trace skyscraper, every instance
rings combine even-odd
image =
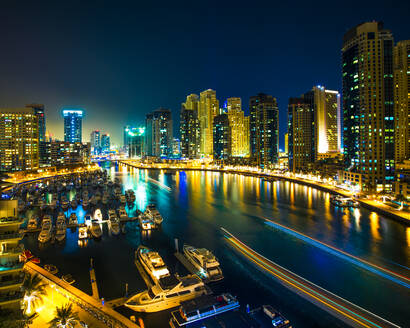
[[[39,150],[38,117],[33,108],[26,107],[24,108],[0,109],[0,171],[30,170],[38,169],[39,165]]]
[[[161,157],[165,157],[169,156],[172,152],[172,117],[170,109],[160,108],[151,113],[146,115],[146,150],[148,156]]]
[[[345,167],[347,171],[360,174],[362,183],[362,190],[367,191],[391,190],[395,164],[394,159],[394,137],[393,72],[393,36],[389,30],[384,29],[382,22],[367,22],[354,27],[344,35],[342,51],[343,110],[343,140]]]
[[[214,117],[219,114],[219,102],[216,97],[216,90],[209,89],[200,93],[199,114],[200,136],[200,151],[201,155],[206,156],[212,155],[213,151],[213,142],[212,138],[213,134],[213,130],[212,126]]]
[[[64,141],[75,143],[76,142],[82,142],[82,124],[83,110],[76,108],[64,108],[62,112],[63,112],[64,122]]]
[[[146,128],[144,127],[133,127],[127,126],[126,129],[127,137],[123,139],[128,143],[124,146],[126,146],[128,150],[128,154],[129,158],[137,158],[135,157],[141,158],[146,155],[145,154],[145,148],[146,144],[145,137]]]
[[[101,149],[101,133],[99,130],[95,130],[91,132],[90,137],[91,150],[94,155],[98,155],[100,153]]]
[[[38,126],[39,142],[43,142],[46,141],[46,120],[44,110],[44,105],[40,104],[30,104],[26,105],[27,108],[31,108],[33,109],[35,114],[38,118]]]
[[[213,122],[213,153],[214,159],[219,160],[224,160],[228,159],[231,155],[231,140],[232,138],[229,118],[227,114],[221,114],[214,117]]]
[[[304,97],[298,98],[290,98],[288,106],[288,160],[289,170],[293,172],[305,171],[309,170],[311,164],[314,163],[316,155],[316,131],[314,122],[315,116],[312,102],[308,99]]]
[[[227,113],[229,120],[232,141],[231,139],[231,155],[235,157],[244,157],[249,156],[249,141],[247,128],[248,128],[247,124],[242,107],[241,98],[237,97],[232,97],[227,99],[226,104]]]
[[[109,153],[110,151],[110,145],[111,147],[110,140],[110,135],[106,133],[103,133],[101,137],[101,152],[105,153]]]
[[[180,117],[180,129],[181,141],[180,139],[182,157],[193,159],[198,158],[200,153],[200,133],[198,116],[199,98],[196,94],[187,95],[186,102],[182,104],[181,108]]]
[[[278,161],[278,109],[276,98],[270,95],[261,93],[250,98],[250,143],[251,155],[260,167],[263,169],[267,168]]]
[[[410,158],[410,77],[410,40],[399,41],[394,48],[394,84],[395,124],[395,163],[401,163],[405,160]]]

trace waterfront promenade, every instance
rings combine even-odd
[[[282,180],[304,185],[318,189],[327,192],[347,197],[351,197],[356,193],[335,186],[318,181],[268,172],[262,172],[255,170],[245,170],[240,168],[236,169],[232,168],[220,168],[209,166],[199,166],[191,167],[173,164],[167,164],[163,163],[157,164],[144,164],[130,160],[121,160],[119,164],[139,169],[163,170],[180,171],[205,171],[238,174],[267,179]],[[355,199],[364,207],[385,216],[402,222],[410,226],[410,210],[397,210],[377,200],[360,198],[362,199]]]
[[[39,266],[28,261],[25,265],[25,270],[32,274],[38,274],[47,284],[46,294],[43,305],[38,310],[39,315],[34,321],[31,327],[47,327],[46,323],[53,319],[53,315],[56,307],[71,302],[74,306],[74,311],[78,311],[80,319],[91,327],[127,328],[140,328],[137,324],[115,311],[109,306],[103,305],[101,300],[98,300],[92,297],[48,272]]]

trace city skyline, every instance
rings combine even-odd
[[[128,124],[138,125],[144,122],[145,114],[160,107],[170,108],[177,124],[179,116],[180,105],[190,93],[198,93],[209,88],[216,90],[220,103],[231,97],[241,97],[245,114],[249,114],[248,97],[261,92],[273,95],[278,101],[280,122],[279,129],[280,149],[284,146],[284,134],[286,130],[288,97],[303,93],[314,85],[326,85],[329,89],[341,92],[341,41],[345,32],[362,21],[383,20],[386,27],[392,30],[396,41],[407,39],[409,28],[405,18],[408,5],[401,3],[390,7],[365,3],[356,5],[354,11],[349,12],[349,6],[340,6],[340,18],[325,14],[332,9],[322,7],[320,19],[316,21],[301,20],[297,27],[288,24],[285,14],[291,14],[295,17],[313,12],[302,4],[291,12],[284,6],[276,8],[274,14],[268,4],[260,4],[252,8],[237,6],[233,9],[227,4],[221,7],[211,7],[200,13],[204,19],[204,28],[195,28],[191,31],[182,31],[183,24],[177,22],[180,15],[186,18],[188,24],[199,10],[194,3],[184,8],[162,8],[154,12],[149,6],[139,10],[140,19],[132,19],[123,7],[98,9],[89,23],[83,20],[92,9],[90,5],[74,3],[61,10],[50,4],[45,11],[41,4],[23,9],[8,5],[3,10],[8,16],[0,23],[3,31],[7,31],[5,46],[10,51],[2,55],[9,65],[3,68],[3,78],[0,84],[0,107],[19,107],[32,102],[44,104],[48,128],[59,140],[63,137],[60,119],[62,107],[73,105],[85,108],[83,135],[88,136],[92,130],[99,129],[110,132],[114,144],[121,144],[122,127]],[[27,34],[32,51],[29,58],[11,55],[21,52],[20,45],[11,42]],[[44,19],[37,21],[35,25],[24,23],[16,26],[11,18],[18,14],[21,20],[40,9]],[[112,8],[112,30],[108,34],[104,19]],[[263,42],[269,40],[263,51],[255,52],[250,44]],[[69,12],[74,19],[61,23],[56,19],[64,12]],[[42,77],[38,70],[45,65],[47,69],[47,78]],[[183,54],[187,47],[194,50],[193,57]],[[107,44],[117,50],[101,51]],[[76,28],[74,21],[80,21],[83,31]],[[234,52],[236,42],[240,47],[240,53]],[[88,41],[94,46],[93,51],[88,50]],[[154,28],[156,22],[162,22],[161,27]],[[147,32],[145,36],[140,33],[141,27]],[[160,48],[169,55],[165,56],[160,53]],[[323,24],[327,26],[325,31],[319,27]],[[56,28],[49,30],[47,23]],[[179,130],[174,123],[174,133]],[[79,32],[84,33],[84,39],[80,37]],[[165,23],[169,31],[164,32]],[[68,41],[60,36],[64,33]],[[216,55],[223,52],[226,56]]]

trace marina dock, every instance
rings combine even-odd
[[[99,294],[98,287],[96,279],[95,270],[93,264],[93,259],[91,259],[90,264],[90,280],[92,288],[92,297],[98,300],[100,299]]]

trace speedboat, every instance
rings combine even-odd
[[[150,230],[155,227],[153,223],[150,219],[143,215],[141,215],[139,219],[140,227],[143,230]]]
[[[135,260],[137,260],[141,263],[145,270],[156,284],[160,279],[165,277],[170,276],[169,270],[168,269],[159,253],[151,250],[144,246],[140,245],[135,253]]]
[[[33,230],[37,229],[37,219],[35,217],[31,217],[28,222],[27,227],[28,230]]]
[[[163,219],[161,215],[155,205],[156,204],[149,204],[146,209],[144,213],[144,214],[150,218],[154,221],[156,225],[160,225],[162,223]]]
[[[56,235],[55,237],[57,241],[61,241],[65,239],[66,235],[66,226],[64,213],[63,215],[61,212],[57,218],[56,225]]]
[[[58,269],[55,265],[49,264],[45,264],[44,267],[45,270],[54,275],[57,273],[58,273]]]
[[[100,223],[103,219],[102,214],[100,209],[97,208],[94,213],[93,219],[94,217],[94,219],[99,221]]]
[[[262,308],[263,309],[263,313],[271,323],[273,327],[284,328],[291,328],[289,320],[284,317],[270,305],[263,305]]]
[[[126,199],[125,195],[122,195],[121,193],[120,198],[120,203],[122,204],[126,204]]]
[[[61,279],[65,282],[69,284],[73,284],[75,281],[75,280],[72,276],[71,274],[65,274],[67,275],[63,275]]]
[[[72,208],[72,209],[76,209],[78,204],[77,203],[76,199],[73,199],[70,203],[70,204]]]
[[[48,242],[51,238],[52,226],[52,222],[50,217],[49,216],[45,216],[42,221],[42,226],[41,231],[38,237],[38,241],[43,243]]]
[[[96,219],[92,219],[91,224],[91,228],[90,226],[91,233],[94,238],[100,238],[102,235],[102,229],[100,223],[100,221]]]
[[[128,216],[124,208],[120,208],[118,211],[118,213],[120,220],[124,220],[128,219]]]
[[[69,203],[67,199],[65,198],[67,197],[62,197],[61,200],[61,207],[65,212],[68,209]]]
[[[119,220],[116,216],[114,210],[114,215],[109,215],[109,217],[108,224],[109,228],[114,235],[118,235],[120,233],[120,229]]]
[[[78,237],[80,240],[85,239],[89,238],[88,237],[87,226],[84,224],[79,227],[79,232]]]
[[[241,306],[235,297],[228,293],[217,296],[209,295],[204,295],[192,300],[181,302],[181,308],[171,313],[170,327],[175,328],[184,326],[189,327],[192,323],[212,317],[222,313],[236,309]],[[205,327],[205,322],[203,326]]]
[[[217,281],[223,279],[223,275],[218,261],[214,255],[208,250],[204,248],[196,248],[192,246],[184,244],[183,249],[184,254],[188,261],[198,270],[197,275],[201,278],[211,281]]]
[[[84,222],[87,227],[90,227],[91,225],[91,223],[92,219],[90,215],[86,215],[84,219]]]
[[[120,198],[121,194],[121,188],[117,187],[115,188],[114,189],[114,194],[115,198]]]
[[[75,212],[73,212],[70,214],[69,221],[69,225],[77,225],[78,221],[77,216]]]
[[[171,276],[166,279],[160,284],[153,285],[150,289],[137,294],[128,299],[124,305],[129,308],[137,312],[157,312],[176,307],[181,305],[181,302],[193,299],[200,296],[208,293],[208,291],[199,277],[194,275],[190,276],[182,277],[175,276]]]

